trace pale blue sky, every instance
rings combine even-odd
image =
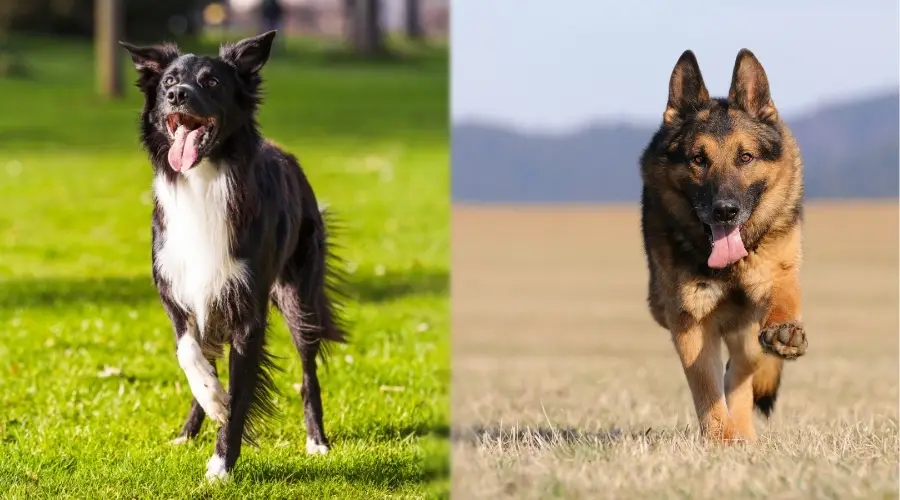
[[[708,88],[713,95],[727,95],[734,58],[741,47],[752,49],[766,69],[776,104],[785,114],[795,114],[824,103],[896,87],[900,78],[900,13],[897,0],[757,0],[753,2],[725,2],[710,0],[638,0],[613,2],[606,0],[454,0],[452,4],[452,113],[454,122],[471,119],[512,125],[527,129],[571,129],[597,120],[655,123],[661,118],[666,99],[669,74],[682,51],[689,48],[695,51]]]

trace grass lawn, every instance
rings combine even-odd
[[[300,498],[430,498],[447,496],[449,480],[449,330],[448,307],[449,237],[448,71],[446,51],[428,50],[405,62],[363,63],[330,55],[306,44],[273,56],[263,73],[268,97],[259,119],[265,134],[298,155],[320,199],[340,216],[344,226],[339,241],[351,275],[354,300],[347,307],[352,343],[336,347],[326,369],[321,370],[326,428],[334,448],[328,456],[307,456],[299,390],[301,367],[281,318],[274,311],[270,338],[284,372],[276,374],[281,412],[262,435],[259,448],[246,446],[229,485],[207,487],[202,477],[214,443],[214,428],[208,420],[198,440],[179,447],[166,444],[179,430],[189,406],[190,391],[175,358],[173,333],[150,279],[151,168],[136,139],[140,101],[131,65],[127,65],[128,95],[119,102],[107,102],[95,95],[90,44],[29,38],[16,40],[30,71],[23,79],[0,79],[0,413],[0,494],[5,498]]]

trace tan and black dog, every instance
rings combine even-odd
[[[754,406],[768,418],[774,408],[784,360],[803,356],[808,346],[802,320],[799,278],[803,187],[802,160],[797,144],[776,110],[763,66],[749,50],[743,49],[737,55],[728,98],[710,98],[693,52],[685,50],[672,71],[664,120],[642,155],[642,230],[649,269],[649,308],[657,323],[669,330],[686,375],[703,436],[715,441],[756,440],[752,411]],[[723,368],[721,353],[723,340],[731,359]]]

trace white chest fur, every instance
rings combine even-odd
[[[185,309],[193,313],[201,336],[212,307],[228,288],[246,283],[246,266],[233,258],[230,252],[231,229],[228,216],[228,204],[232,191],[228,177],[212,164],[203,159],[200,164],[181,175],[174,184],[159,176],[154,180],[154,193],[165,220],[165,229],[158,250],[156,264],[158,272],[170,283],[174,300]]]

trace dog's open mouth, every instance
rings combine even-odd
[[[167,129],[173,141],[169,149],[168,160],[171,167],[178,172],[185,171],[194,166],[200,159],[200,150],[208,144],[215,126],[215,120],[211,118],[202,118],[183,113],[173,113],[167,116]]]
[[[723,269],[733,264],[749,254],[746,250],[740,233],[741,225],[737,224],[713,224],[708,226],[711,238],[712,248],[711,253],[708,259],[708,267],[716,269]]]

